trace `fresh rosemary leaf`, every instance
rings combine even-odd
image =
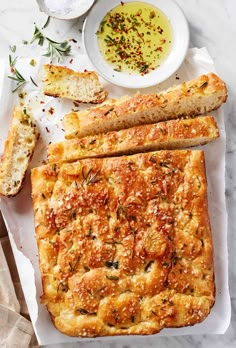
[[[112,268],[118,269],[119,263],[118,261],[106,261],[105,264],[105,266],[109,268],[114,267]]]
[[[32,39],[31,39],[30,43],[32,43],[37,40],[38,45],[43,46],[45,41],[46,41],[48,45],[47,50],[44,56],[50,57],[52,61],[56,57],[59,63],[63,61],[63,56],[67,56],[69,55],[71,51],[71,47],[68,42],[69,41],[58,42],[51,39],[47,37],[41,32],[37,26],[35,26],[35,28]],[[44,29],[46,24],[47,26],[49,22],[49,19],[45,24],[42,29]]]
[[[10,54],[9,56],[9,64],[10,68],[13,68],[15,66],[17,59],[17,57],[14,58],[14,60]]]
[[[58,62],[64,61],[63,60],[63,56],[67,56],[69,55],[71,51],[71,47],[67,41],[61,42],[57,42],[52,40],[48,38],[46,38],[48,42],[48,51],[43,55],[52,58],[50,59],[57,58]]]
[[[11,52],[15,53],[16,49],[16,45],[13,45],[8,47],[10,48]]]
[[[30,75],[30,79],[35,86],[38,87],[38,86],[35,82],[31,76]]]
[[[48,25],[50,21],[50,17],[49,15],[45,23],[42,28],[43,29],[45,29]]]
[[[85,309],[83,308],[78,308],[77,310],[81,315],[85,315],[90,313]]]
[[[107,275],[106,274],[106,278],[112,281],[113,281],[119,280],[119,277],[117,276],[109,275],[111,276]]]
[[[34,31],[33,36],[30,42],[31,44],[35,41],[38,41],[38,45],[43,46],[45,38],[45,37],[37,27],[38,26],[35,26],[35,30]]]
[[[94,174],[92,173],[92,169],[89,169],[86,175],[85,170],[85,169],[83,166],[82,170],[82,174],[83,180],[81,184],[83,188],[85,186],[83,185],[88,185],[93,184],[99,181],[99,179],[97,178],[100,172],[100,170],[99,170]]]
[[[14,68],[14,72],[15,76],[8,76],[8,78],[13,80],[16,81],[17,81],[16,86],[12,91],[12,93],[13,93],[27,83],[27,81],[25,79],[16,68]]]

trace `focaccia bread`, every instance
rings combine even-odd
[[[213,116],[206,116],[192,119],[182,119],[166,121],[148,125],[142,125],[118,131],[114,131],[103,134],[96,135],[83,138],[75,138],[60,142],[48,144],[47,155],[48,162],[69,162],[85,158],[113,156],[120,155],[151,151],[162,149],[176,149],[202,145],[210,142],[219,137],[219,131],[215,120]]]
[[[50,164],[32,169],[32,196],[43,289],[42,301],[46,306],[56,328],[66,335],[88,337],[136,334],[145,335],[159,332],[162,328],[187,326],[201,322],[207,317],[214,303],[215,296],[212,241],[207,202],[207,186],[203,152],[199,150],[166,150],[163,151],[112,158],[86,159],[69,164]]]
[[[193,117],[201,114],[208,113],[220,107],[227,100],[227,90],[224,82],[215,73],[210,73],[206,75],[202,75],[197,78],[170,88],[158,94],[151,94],[147,95],[137,94],[132,97],[124,97],[120,99],[107,102],[105,104],[80,112],[73,112],[66,115],[63,120],[66,138],[81,137],[102,133],[114,130],[118,130],[144,124],[154,123],[165,120],[187,117]]]
[[[46,64],[44,68],[43,91],[45,95],[51,96],[71,99],[78,102],[89,103],[102,103],[106,98],[108,94],[104,89],[102,85],[99,80],[98,75],[95,71],[76,72],[71,69],[65,67]]]
[[[0,167],[0,195],[9,196],[15,196],[21,190],[27,169],[35,148],[36,143],[39,137],[39,132],[32,116],[26,109],[16,106],[14,109],[11,124],[5,144]]]

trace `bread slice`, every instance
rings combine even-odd
[[[193,117],[201,114],[210,112],[220,107],[227,98],[227,90],[224,82],[218,76],[213,73],[209,73],[187,82],[170,88],[159,94],[151,94],[147,95],[137,94],[135,96],[118,100],[84,111],[76,113],[71,113],[65,116],[63,121],[64,125],[66,138],[81,137],[102,133],[109,131],[122,129],[143,124],[148,124],[170,119],[174,119],[182,117]]]
[[[20,191],[29,163],[34,151],[36,143],[39,137],[39,132],[31,116],[26,109],[22,109],[18,106],[14,108],[12,122],[5,145],[0,170],[0,194],[6,196],[14,196]]]
[[[102,85],[99,80],[97,73],[93,71],[80,72],[76,72],[71,69],[65,67],[46,64],[48,65],[44,65],[44,72],[45,74],[43,82],[43,93],[46,95],[56,97],[67,98],[76,101],[86,103],[102,103],[106,98],[108,93],[104,90]]]
[[[198,117],[194,119],[180,119],[161,122],[154,124],[138,126],[118,131],[114,131],[103,134],[81,138],[76,138],[56,143],[52,143],[47,147],[48,162],[69,162],[84,158],[103,157],[137,153],[165,149],[177,149],[205,144],[216,139],[219,135],[217,124],[213,116],[206,116],[204,117]]]

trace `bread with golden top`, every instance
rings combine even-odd
[[[66,98],[79,102],[88,103],[102,103],[106,98],[108,93],[104,89],[102,85],[99,80],[98,74],[94,71],[77,72],[65,67],[46,64],[44,68],[43,91],[45,95],[51,96],[55,97]]]
[[[137,126],[118,131],[112,131],[107,133],[81,138],[74,138],[59,142],[49,144],[47,150],[47,156],[48,162],[69,162],[84,158],[103,157],[137,153],[165,149],[175,149],[201,145],[208,143],[219,137],[219,131],[215,120],[213,116],[206,116],[192,119],[182,119],[166,121],[153,124]]]
[[[167,90],[157,94],[148,94],[150,95],[137,94],[132,97],[124,97],[115,101],[111,101],[99,106],[80,112],[73,112],[66,115],[63,120],[66,138],[81,137],[102,133],[110,131],[123,129],[143,124],[148,124],[171,119],[191,117],[210,112],[220,107],[227,100],[227,90],[224,82],[215,73],[211,73],[197,77],[190,81],[172,87]]]
[[[215,297],[212,238],[208,213],[206,176],[203,151],[197,150],[164,150],[156,152],[119,157],[95,159],[86,159],[71,163],[59,164],[52,163],[32,169],[32,197],[43,289],[42,301],[46,306],[57,329],[66,335],[88,337],[122,335],[147,335],[157,333],[163,328],[193,325],[202,321],[207,317],[214,303]]]
[[[0,195],[9,196],[14,196],[19,193],[20,189],[22,188],[23,182],[29,163],[34,151],[36,143],[39,137],[39,132],[31,114],[25,109],[17,105],[14,109],[11,124],[5,144],[4,150],[1,162],[0,173]]]

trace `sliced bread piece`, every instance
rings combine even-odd
[[[187,82],[170,88],[162,93],[145,95],[140,94],[127,98],[127,97],[84,111],[75,113],[71,113],[65,116],[63,120],[66,138],[81,137],[102,133],[110,131],[123,129],[138,125],[154,123],[165,120],[183,117],[191,117],[210,112],[220,107],[227,98],[227,90],[224,82],[214,73],[210,73]]]
[[[76,101],[86,103],[102,103],[106,98],[108,94],[103,88],[103,87],[99,80],[97,72],[92,71],[80,72],[76,72],[71,69],[65,67],[46,64],[48,65],[44,65],[44,70],[43,91],[45,95],[51,96],[55,97],[66,98]]]
[[[137,153],[142,152],[153,151],[163,149],[177,149],[205,144],[219,137],[219,133],[215,119],[211,116],[205,116],[192,119],[182,119],[160,122],[156,124],[144,125],[134,127],[118,131],[114,131],[103,134],[81,138],[76,138],[56,143],[50,144],[47,149],[48,162],[67,162],[74,161],[79,159],[95,157],[103,157]]]
[[[21,189],[27,168],[34,151],[36,143],[39,137],[39,132],[31,115],[26,110],[16,106],[13,112],[13,116],[7,139],[5,145],[0,170],[0,194],[6,196],[15,196]]]

